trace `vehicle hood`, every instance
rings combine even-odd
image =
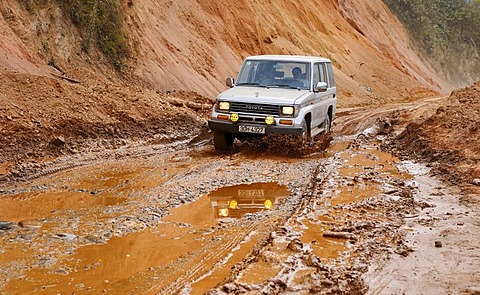
[[[279,88],[250,87],[249,87],[237,86],[229,89],[218,95],[217,99],[222,100],[245,102],[265,104],[273,104],[287,105],[300,104],[301,99],[307,96],[309,92],[308,90],[303,90]]]

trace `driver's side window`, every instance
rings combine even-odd
[[[321,82],[327,82],[326,80],[325,65],[322,63],[317,63],[314,65],[313,72],[313,81],[314,89],[318,83]]]

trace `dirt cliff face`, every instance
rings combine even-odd
[[[125,8],[127,26],[137,42],[136,49],[138,53],[136,72],[160,89],[185,88],[197,91],[205,95],[213,95],[224,88],[225,77],[236,75],[242,59],[246,56],[254,54],[293,54],[326,56],[334,61],[340,94],[340,105],[379,103],[397,98],[415,97],[430,91],[444,93],[452,88],[434,73],[414,52],[403,27],[380,0],[364,2],[346,1],[303,1],[299,2],[269,1],[238,1],[234,3],[222,1],[199,0],[195,1],[147,1],[139,5],[134,4],[129,8]]]
[[[217,92],[225,89],[224,81],[227,76],[235,76],[244,57],[253,54],[287,54],[320,55],[334,60],[340,94],[340,105],[379,103],[397,98],[415,97],[429,91],[445,93],[452,88],[434,73],[414,52],[404,29],[380,0],[358,3],[350,1],[318,1],[309,0],[300,2],[268,1],[238,1],[234,4],[223,1],[198,0],[194,1],[144,1],[140,4],[133,1],[123,4],[125,25],[132,52],[131,71],[160,91],[179,89],[194,91],[203,95],[215,96]],[[74,67],[85,67],[103,75],[112,75],[103,65],[101,58],[94,52],[87,56],[81,52],[81,35],[53,1],[46,1],[27,11],[24,5],[12,0],[1,3],[0,32],[2,39],[0,64],[5,70],[47,75],[53,70],[46,65],[53,63],[66,71]]]

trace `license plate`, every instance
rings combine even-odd
[[[263,197],[264,195],[264,190],[262,189],[258,189],[254,190],[238,190],[238,196],[241,197]]]
[[[261,134],[265,134],[265,127],[254,126],[244,125],[239,125],[239,132],[252,133]]]

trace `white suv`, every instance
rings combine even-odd
[[[261,55],[246,58],[236,81],[232,78],[228,78],[226,82],[230,88],[218,95],[216,103],[213,108],[211,118],[208,123],[210,128],[214,133],[214,147],[218,150],[227,150],[232,147],[235,138],[241,139],[247,137],[274,134],[290,134],[309,139],[322,132],[328,132],[335,115],[336,107],[336,89],[331,60],[321,57],[280,55]]]

